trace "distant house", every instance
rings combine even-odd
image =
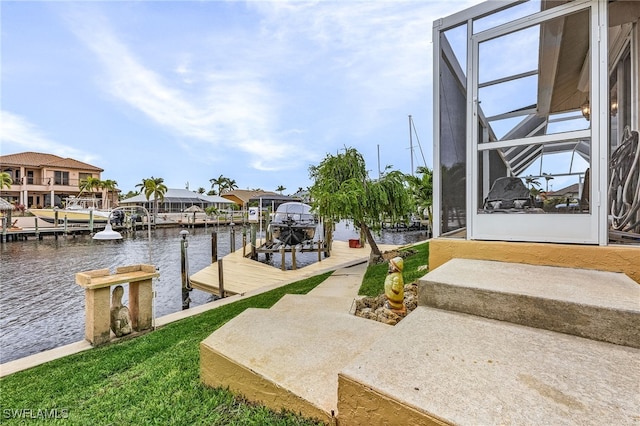
[[[291,195],[292,197],[300,199],[303,202],[309,204],[311,200],[310,192],[307,190],[303,190],[295,193]]]
[[[261,206],[264,208],[272,208],[273,212],[281,203],[296,201],[301,201],[300,197],[286,196],[274,192],[268,191],[238,190],[231,190],[233,191],[224,192],[221,196],[230,200],[237,204],[241,209],[245,210],[250,206]]]
[[[201,194],[185,189],[168,189],[164,195],[163,200],[159,202],[158,208],[160,213],[176,213],[183,212],[191,206],[197,206],[204,210],[209,207],[214,207],[220,210],[225,210],[229,208],[234,204],[231,200],[218,196],[210,196]],[[120,201],[120,205],[125,206],[133,206],[137,205],[142,206],[152,212],[154,199],[152,195],[148,201],[144,194],[140,194],[133,197]]]
[[[103,169],[71,158],[64,158],[51,154],[32,152],[23,152],[0,156],[0,172],[7,172],[14,181],[10,188],[4,188],[1,193],[1,197],[15,204],[21,204],[27,207],[47,207],[55,205],[60,206],[65,198],[80,195],[79,182],[89,177],[100,179]],[[93,195],[101,199],[102,193],[97,190]]]
[[[280,197],[280,195],[274,192],[267,191],[251,190],[233,190],[225,192],[221,193],[221,198],[222,197],[234,202],[234,203],[242,208],[246,208],[252,199],[256,199],[262,197],[272,197],[276,196]]]
[[[551,191],[547,193],[547,198],[560,198],[564,199],[568,198],[572,200],[579,198],[580,194],[580,188],[578,183],[576,183],[563,188],[556,191]]]

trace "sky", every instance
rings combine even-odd
[[[0,111],[0,153],[4,155],[28,151],[49,153],[82,161],[103,169],[101,179],[114,179],[125,194],[146,178],[161,177],[169,188],[211,189],[210,179],[222,176],[235,180],[239,188],[273,191],[283,185],[285,195],[310,186],[309,167],[349,146],[363,154],[371,178],[388,165],[407,174],[415,166],[432,166],[432,22],[476,4],[480,0],[428,1],[201,1],[55,1],[0,1]],[[417,131],[409,136],[409,114]]]

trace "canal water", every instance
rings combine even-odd
[[[84,289],[75,284],[75,274],[79,272],[107,268],[114,272],[116,267],[149,262],[149,246],[153,263],[159,270],[161,276],[153,281],[156,294],[154,305],[155,318],[182,310],[181,291],[181,245],[180,228],[153,229],[150,244],[145,230],[118,241],[94,241],[87,235],[83,236],[36,239],[0,244],[0,364],[84,339]],[[218,256],[222,257],[230,252],[231,234],[229,227],[205,228],[189,229],[188,250],[189,273],[193,274],[211,264],[211,233],[216,230],[218,243]],[[387,244],[404,244],[426,239],[424,231],[393,232],[384,230],[377,240]],[[211,294],[194,289],[190,294],[191,308],[215,300]],[[334,239],[345,241],[350,238],[357,238],[347,226],[342,226],[334,234]],[[305,257],[297,256],[298,267],[317,260],[317,255]],[[242,247],[242,232],[235,231],[235,248]],[[272,258],[273,266],[279,268],[279,255]]]

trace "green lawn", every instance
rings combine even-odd
[[[199,375],[199,343],[225,323],[249,307],[269,308],[285,294],[305,294],[326,279],[331,273],[327,273],[301,281],[170,324],[155,331],[136,338],[111,344],[57,360],[7,377],[0,381],[0,424],[37,424],[30,416],[37,417],[40,409],[66,418],[41,422],[86,425],[201,425],[310,425],[319,423],[290,413],[273,411],[238,399],[225,389],[213,389],[201,385]],[[11,419],[15,415],[27,416],[27,420],[18,418]]]
[[[305,294],[326,279],[331,273],[326,273],[181,320],[139,337],[114,343],[53,361],[26,371],[19,372],[0,380],[0,424],[15,424],[60,423],[78,425],[312,425],[321,423],[287,412],[275,412],[236,397],[224,388],[211,389],[201,384],[199,376],[199,343],[215,330],[247,308],[269,308],[285,294]],[[417,267],[428,262],[428,242],[409,248],[416,252],[404,259],[404,275],[406,284],[425,274]],[[360,294],[378,295],[382,292],[387,263],[368,268]],[[32,420],[31,416],[46,415],[69,418]],[[21,415],[28,418],[14,418]]]
[[[412,283],[426,274],[426,271],[417,270],[420,266],[428,264],[429,246],[428,242],[423,243],[417,244],[400,251],[412,253],[403,258],[404,264],[403,277],[405,284]],[[359,293],[361,295],[374,297],[384,293],[384,281],[388,271],[388,262],[379,264],[368,267],[363,280]]]

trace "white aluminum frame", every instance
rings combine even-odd
[[[608,101],[608,3],[596,0],[577,0],[560,6],[517,19],[473,35],[473,21],[483,16],[509,7],[522,1],[487,2],[435,22],[433,32],[434,56],[433,60],[434,72],[434,186],[438,196],[434,197],[434,237],[441,236],[441,214],[440,131],[439,79],[440,71],[440,36],[442,32],[466,23],[468,44],[466,70],[467,110],[466,123],[467,145],[466,201],[467,221],[466,238],[513,241],[580,243],[606,245],[608,240],[607,205],[608,147],[608,108],[603,107]],[[478,81],[478,49],[481,42],[559,17],[585,10],[590,10],[590,73],[591,129],[517,140],[479,144],[477,131],[479,110],[477,105]],[[591,144],[590,173],[590,209],[588,214],[549,215],[541,214],[478,214],[479,197],[477,190],[479,175],[478,152],[509,146],[541,144],[586,138],[590,138]]]

